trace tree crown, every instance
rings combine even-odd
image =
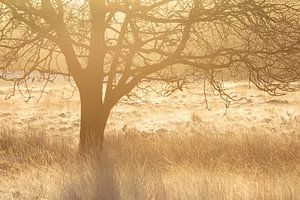
[[[280,95],[299,88],[300,68],[300,5],[296,1],[256,0],[156,0],[87,0],[83,1],[67,0],[0,0],[0,79],[15,81],[15,87],[31,80],[30,73],[38,72],[41,78],[47,81],[51,81],[58,75],[72,77],[80,90],[88,90],[95,87],[100,95],[99,100],[103,105],[112,106],[123,96],[127,94],[136,86],[151,87],[153,83],[164,82],[168,85],[162,89],[164,94],[168,94],[195,80],[204,80],[204,88],[210,86],[215,90],[227,101],[233,100],[224,90],[222,82],[228,78],[247,78],[260,89],[264,90],[273,95]]]

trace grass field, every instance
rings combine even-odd
[[[120,104],[113,110],[108,123],[102,159],[96,163],[87,163],[76,158],[79,126],[79,101],[76,95],[71,99],[63,101],[58,86],[47,89],[49,93],[45,95],[38,104],[35,98],[27,103],[17,96],[9,100],[4,100],[10,86],[1,85],[0,105],[0,199],[250,199],[300,199],[300,109],[299,92],[276,98],[267,95],[254,89],[249,89],[245,83],[232,84],[231,89],[251,99],[250,103],[233,105],[227,111],[219,98],[209,94],[210,111],[206,109],[202,91],[196,88],[175,94],[165,98],[152,96],[147,103]],[[34,94],[38,97],[39,92],[37,89]]]

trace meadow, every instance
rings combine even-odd
[[[49,87],[41,100],[37,103],[40,92],[39,88],[33,88],[33,93],[36,97],[27,102],[18,95],[8,100],[4,98],[12,88],[6,84],[0,84],[0,199],[160,199],[300,199],[300,91],[280,97],[272,97],[249,86],[245,83],[231,83],[231,90],[252,100],[248,102],[232,105],[227,110],[218,96],[208,93],[209,111],[206,107],[202,89],[197,87],[175,93],[168,97],[160,97],[152,93],[147,102],[119,103],[112,112],[106,130],[103,154],[98,162],[88,163],[77,158],[77,150],[80,122],[80,108],[78,95],[63,101],[61,90],[66,91],[66,95],[71,95],[71,90],[64,85],[55,85]]]

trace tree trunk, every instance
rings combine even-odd
[[[80,89],[81,107],[81,124],[80,131],[79,152],[80,156],[96,156],[101,154],[104,136],[104,132],[107,121],[109,114],[109,110],[104,108],[103,107],[99,94],[96,89],[90,90],[92,89],[85,88],[84,90]]]

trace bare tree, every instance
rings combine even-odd
[[[93,149],[101,149],[103,141],[105,126],[111,110],[124,95],[128,95],[135,87],[151,87],[153,82],[164,83],[164,94],[168,94],[182,88],[187,84],[196,80],[204,80],[204,91],[210,86],[229,102],[234,99],[224,90],[222,81],[228,78],[235,78],[240,75],[247,78],[260,89],[264,90],[273,95],[281,95],[299,88],[300,68],[300,6],[297,0],[224,0],[67,0],[0,0],[0,78],[9,81],[14,81],[14,91],[22,84],[26,86],[31,79],[30,73],[38,72],[43,80],[52,81],[58,74],[74,79],[80,93],[81,107],[80,151],[84,153]]]

